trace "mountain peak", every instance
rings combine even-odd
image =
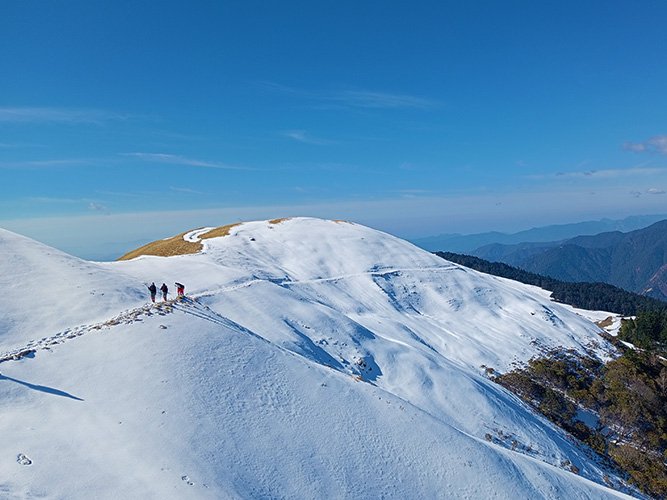
[[[502,372],[556,346],[607,356],[612,349],[598,334],[599,328],[567,307],[550,301],[547,291],[478,273],[435,256],[399,238],[357,224],[309,218],[294,218],[197,229],[178,235],[182,241],[202,244],[201,251],[164,258],[149,256],[111,263],[88,263],[20,238],[9,244],[19,259],[0,268],[6,286],[47,291],[38,305],[21,294],[10,294],[3,300],[3,326],[8,326],[0,395],[10,403],[0,422],[6,448],[21,456],[19,463],[0,459],[0,474],[17,478],[7,485],[9,494],[50,492],[53,496],[71,498],[108,497],[120,487],[127,495],[190,498],[253,497],[348,497],[362,492],[371,497],[531,497],[547,489],[568,497],[609,497],[621,495],[605,487],[605,479],[622,486],[619,477],[485,376],[485,368]],[[150,303],[145,283],[167,284],[171,294],[165,302]],[[28,462],[39,464],[28,477],[10,473]],[[186,284],[186,298],[173,300],[173,282]],[[573,464],[582,476],[565,471],[563,464]],[[78,450],[63,462],[62,449]],[[45,427],[42,413],[50,415]]]
[[[203,227],[189,230],[174,236],[159,240],[154,241],[128,252],[116,260],[129,260],[146,255],[167,257],[181,255],[195,254],[203,250],[205,240],[224,237],[233,233],[235,227],[236,228],[248,223],[239,222],[216,227]],[[301,217],[296,218],[278,218],[249,224],[264,224],[266,227],[271,228],[284,222],[291,221],[298,224],[307,221],[319,221],[323,223],[331,222],[339,224],[349,222],[341,220],[329,220]]]

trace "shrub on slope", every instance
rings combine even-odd
[[[663,461],[667,450],[667,368],[663,359],[655,355],[629,350],[620,357],[605,364],[571,351],[557,350],[542,358],[531,360],[526,367],[495,377],[496,381],[515,393],[535,409],[582,441],[588,444],[626,474],[635,485],[648,494],[663,498],[667,495],[667,467]]]

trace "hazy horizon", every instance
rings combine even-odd
[[[278,217],[259,217],[255,219],[227,219],[222,222],[213,222],[201,224],[192,223],[202,214],[195,214],[195,218],[190,218],[182,212],[175,215],[176,219],[158,223],[163,214],[155,214],[149,229],[145,228],[143,219],[136,223],[134,214],[115,215],[115,222],[102,238],[89,236],[99,228],[99,220],[95,217],[89,216],[78,219],[66,218],[50,225],[46,224],[47,219],[26,220],[0,227],[30,238],[81,258],[94,261],[108,261],[115,260],[126,253],[150,242],[176,235],[182,232],[200,227],[218,226],[236,222],[250,222],[254,220],[270,220]],[[463,237],[495,232],[502,234],[514,234],[536,229],[591,223],[600,223],[604,221],[621,222],[634,218],[646,219],[661,218],[667,219],[667,214],[642,214],[619,218],[604,218],[566,222],[525,227],[505,231],[492,229],[468,232],[446,232],[413,236],[400,235],[381,227],[365,224],[374,229],[378,229],[413,242],[446,236],[459,235]],[[64,227],[68,236],[66,240],[61,233]],[[357,220],[346,219],[356,223],[363,223]],[[654,223],[649,221],[641,227]],[[179,221],[183,225],[175,226]],[[300,215],[316,217],[316,215]],[[114,232],[116,226],[119,230]]]

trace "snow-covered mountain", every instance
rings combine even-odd
[[[0,496],[10,498],[577,498],[623,497],[621,481],[589,452],[485,376],[486,366],[502,372],[556,345],[606,356],[611,352],[595,325],[566,307],[549,301],[543,290],[483,274],[443,260],[393,236],[351,223],[298,218],[239,224],[225,237],[204,239],[202,253],[169,257],[142,256],[126,262],[90,263],[0,229],[0,285],[5,292],[0,308]],[[144,284],[185,282],[186,299],[151,305]],[[183,236],[195,242],[204,230]]]

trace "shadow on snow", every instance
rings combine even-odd
[[[11,381],[37,391],[46,393],[58,396],[65,397],[79,401],[85,401],[80,398],[61,390],[46,386],[34,384],[16,379],[0,374],[0,380],[6,380]]]

